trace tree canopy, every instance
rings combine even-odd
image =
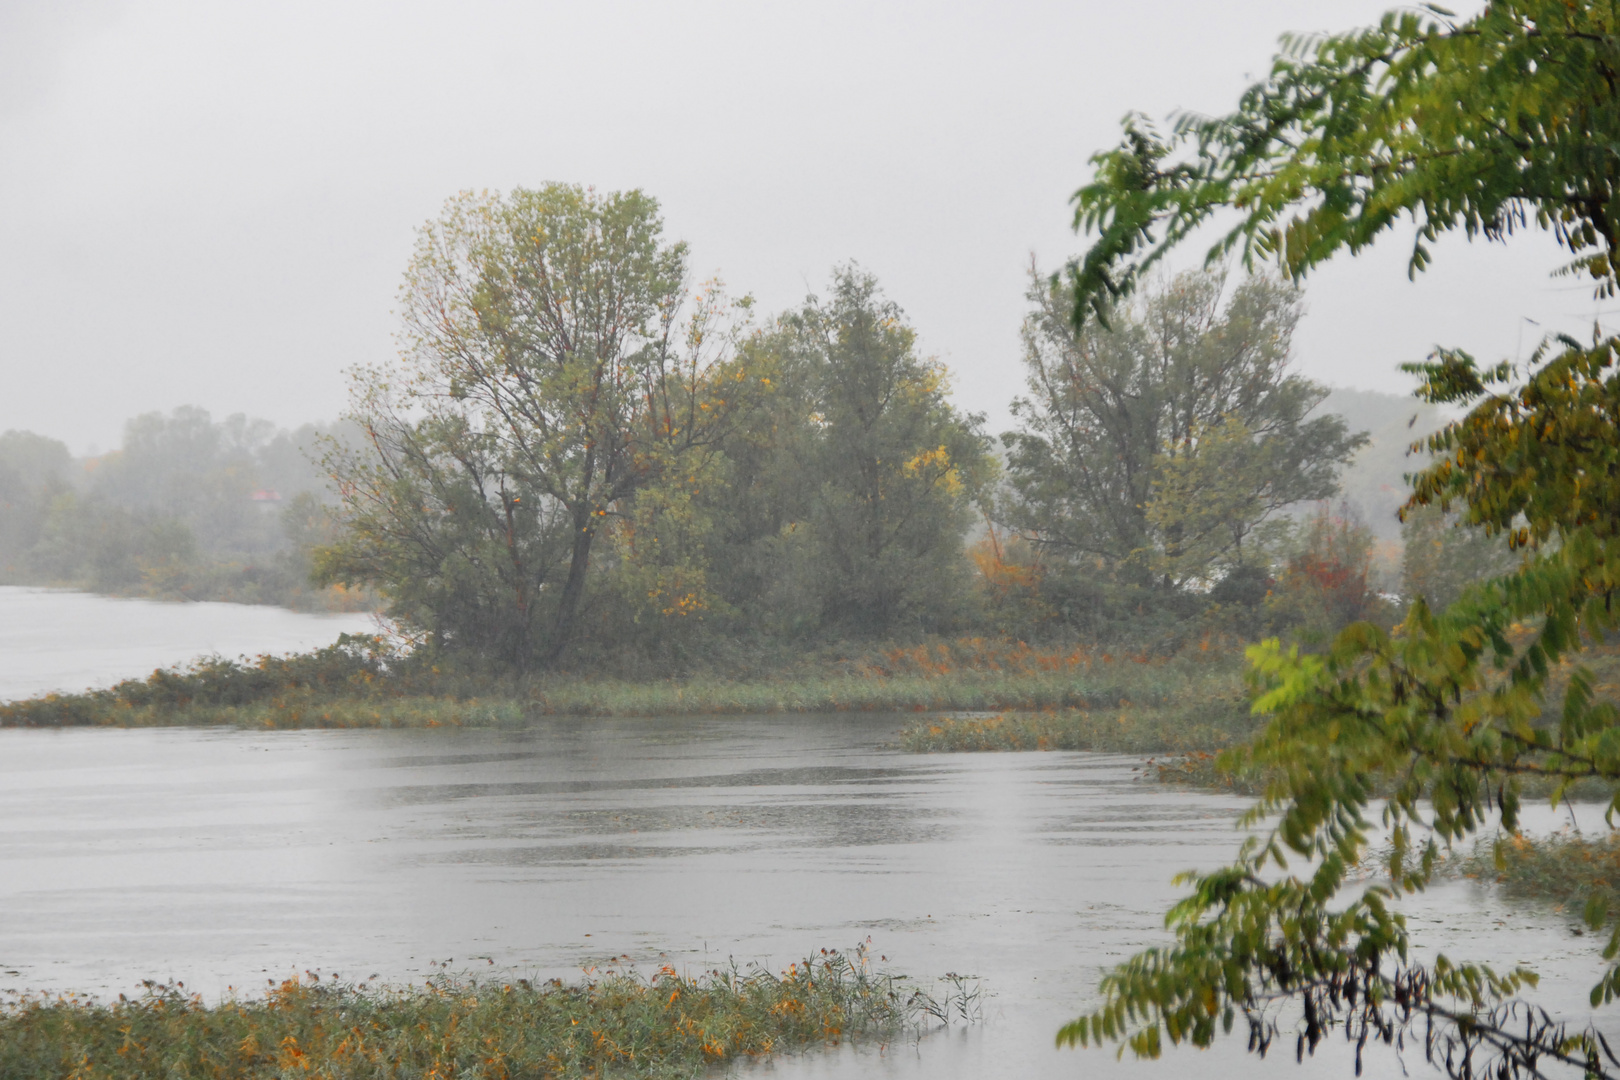
[[[1079,560],[1125,580],[1155,580],[1171,588],[1208,584],[1246,561],[1258,563],[1262,554],[1244,543],[1270,515],[1289,504],[1333,496],[1338,469],[1362,442],[1337,415],[1311,415],[1328,392],[1291,370],[1291,337],[1301,311],[1297,291],[1275,280],[1252,276],[1228,290],[1225,275],[1193,272],[1165,281],[1136,303],[1112,311],[1112,328],[1072,324],[1070,289],[1035,276],[1023,335],[1028,394],[1013,403],[1022,428],[1005,436],[1012,495],[1002,513],[1056,560]]]
[[[392,595],[395,614],[438,640],[485,653],[517,668],[556,661],[574,635],[597,539],[612,519],[632,514],[636,496],[675,476],[695,476],[701,456],[714,453],[751,390],[729,347],[724,298],[710,292],[689,305],[685,245],[665,243],[656,201],[638,191],[602,195],[583,187],[554,184],[504,195],[462,194],[422,230],[402,291],[404,324],[398,368],[367,368],[356,371],[351,418],[366,432],[366,447],[335,447],[328,461],[342,492],[347,532],[321,559],[326,579],[382,585]]]
[[[827,298],[812,298],[785,322],[806,364],[816,433],[805,465],[812,475],[810,499],[793,560],[812,574],[820,621],[860,636],[882,636],[906,625],[939,627],[955,599],[966,592],[962,539],[970,522],[970,500],[984,482],[989,468],[979,417],[963,416],[948,402],[948,377],[942,363],[917,355],[915,333],[896,304],[883,298],[872,275],[847,266],[835,274]]]
[[[915,332],[899,305],[884,296],[875,276],[852,264],[836,268],[826,290],[773,320],[740,345],[751,369],[770,385],[770,393],[751,424],[726,443],[723,475],[707,489],[702,506],[715,525],[707,545],[716,589],[734,614],[733,631],[792,637],[816,634],[854,638],[941,631],[958,619],[970,588],[963,539],[972,521],[972,504],[993,471],[978,416],[961,414],[948,400],[949,375],[942,363],[918,353]]]
[[[1264,778],[1265,796],[1246,819],[1251,826],[1276,816],[1228,868],[1188,877],[1193,890],[1169,915],[1175,943],[1137,955],[1105,977],[1103,1005],[1060,1031],[1060,1043],[1123,1039],[1139,1054],[1156,1057],[1166,1041],[1207,1045],[1241,1019],[1259,1052],[1285,1037],[1303,1054],[1337,1029],[1357,1048],[1414,1037],[1430,1059],[1454,1076],[1538,1077],[1562,1067],[1591,1076],[1620,1075],[1620,1061],[1597,1027],[1580,1028],[1521,999],[1535,976],[1444,957],[1418,963],[1396,901],[1430,881],[1443,848],[1495,819],[1512,832],[1531,782],[1557,803],[1577,780],[1602,782],[1620,810],[1620,710],[1600,693],[1578,653],[1616,631],[1615,593],[1620,589],[1620,341],[1559,339],[1540,350],[1522,372],[1445,349],[1418,365],[1426,401],[1472,406],[1466,417],[1426,440],[1436,463],[1416,477],[1410,505],[1458,510],[1461,522],[1507,538],[1523,559],[1509,574],[1468,587],[1443,611],[1416,600],[1393,634],[1353,624],[1318,656],[1264,644],[1251,650],[1257,710],[1270,718],[1253,744],[1227,760]],[[1600,291],[1614,291],[1620,4],[1508,0],[1461,22],[1435,8],[1391,14],[1369,31],[1289,42],[1268,77],[1225,119],[1182,118],[1167,141],[1132,117],[1121,148],[1096,156],[1097,177],[1077,194],[1077,226],[1094,230],[1098,240],[1071,268],[1078,322],[1103,316],[1169,248],[1224,210],[1240,217],[1209,254],[1273,260],[1295,278],[1337,252],[1361,250],[1407,214],[1419,225],[1412,270],[1425,266],[1428,242],[1449,229],[1500,240],[1529,223],[1552,231]],[[1598,902],[1585,911],[1608,966],[1590,996],[1595,1007],[1620,995],[1620,923]],[[1393,841],[1386,876],[1357,893],[1347,886],[1381,824]]]
[[[1490,3],[1472,19],[1458,20],[1435,5],[1390,12],[1374,27],[1338,35],[1287,37],[1268,78],[1243,95],[1235,112],[1221,117],[1179,115],[1166,135],[1140,114],[1127,117],[1120,146],[1092,157],[1096,175],[1075,196],[1075,226],[1096,233],[1096,241],[1071,268],[1078,318],[1106,314],[1108,305],[1135,290],[1150,267],[1199,228],[1236,210],[1238,218],[1207,253],[1212,260],[1236,251],[1247,261],[1272,260],[1295,280],[1340,251],[1360,251],[1407,218],[1418,228],[1409,266],[1414,274],[1428,264],[1432,240],[1451,230],[1498,241],[1529,225],[1550,231],[1572,256],[1567,270],[1588,275],[1605,294],[1616,287],[1620,213],[1614,197],[1620,181],[1620,6],[1609,0],[1511,0]]]
[[[422,229],[404,285],[400,361],[355,371],[350,419],[365,436],[359,445],[330,444],[327,462],[341,494],[341,535],[317,554],[324,580],[377,586],[390,598],[390,614],[438,648],[517,672],[554,667],[587,638],[604,651],[697,652],[698,625],[788,635],[819,629],[861,636],[939,626],[962,594],[970,500],[990,469],[978,423],[949,405],[944,366],[916,354],[914,331],[869,275],[849,266],[835,273],[830,295],[755,329],[748,300],[728,301],[717,284],[691,288],[684,245],[665,241],[656,201],[638,191],[604,194],[556,183],[506,195],[460,195]]]

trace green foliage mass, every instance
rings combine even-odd
[[[971,523],[972,501],[992,474],[987,442],[979,430],[983,418],[961,415],[948,401],[948,376],[941,363],[917,355],[915,334],[898,306],[882,297],[875,278],[850,265],[835,271],[827,298],[813,297],[749,343],[750,354],[776,374],[770,443],[741,443],[734,456],[742,503],[732,508],[735,488],[718,486],[713,510],[724,531],[713,564],[744,569],[726,574],[722,587],[732,608],[748,623],[770,632],[805,631],[864,639],[947,631],[962,622],[971,568],[963,553],[963,539]]]
[[[1420,1035],[1426,1057],[1454,1076],[1546,1076],[1551,1069],[1612,1077],[1620,1066],[1598,1027],[1577,1028],[1521,999],[1536,976],[1442,957],[1418,963],[1397,900],[1431,880],[1442,850],[1494,818],[1512,833],[1527,783],[1546,788],[1555,803],[1574,783],[1601,784],[1620,808],[1620,709],[1600,696],[1579,654],[1616,632],[1620,564],[1620,340],[1544,347],[1521,374],[1445,349],[1416,370],[1432,404],[1472,403],[1467,417],[1425,440],[1435,462],[1415,479],[1412,506],[1457,511],[1463,524],[1506,539],[1521,560],[1505,575],[1468,586],[1442,611],[1418,599],[1392,635],[1364,622],[1343,630],[1323,655],[1302,655],[1272,642],[1252,649],[1257,711],[1270,718],[1253,743],[1227,760],[1266,779],[1265,795],[1246,821],[1268,827],[1248,841],[1231,867],[1185,878],[1193,890],[1168,916],[1175,943],[1139,954],[1104,978],[1102,1006],[1061,1030],[1060,1043],[1124,1040],[1138,1055],[1157,1056],[1167,1042],[1206,1045],[1241,1020],[1260,1053],[1284,1037],[1302,1054],[1338,1030],[1358,1049]],[[1077,318],[1106,315],[1157,258],[1220,210],[1242,215],[1213,251],[1274,258],[1296,278],[1340,249],[1359,250],[1408,213],[1420,226],[1412,267],[1424,266],[1427,242],[1450,228],[1499,240],[1529,222],[1551,231],[1602,293],[1614,291],[1620,6],[1613,3],[1509,0],[1459,22],[1435,9],[1394,13],[1370,30],[1294,43],[1229,118],[1181,120],[1168,142],[1133,118],[1122,148],[1096,157],[1097,179],[1077,194],[1077,224],[1097,230],[1097,243],[1072,269]],[[1585,911],[1608,966],[1590,996],[1595,1008],[1620,993],[1620,929],[1599,897]],[[1387,877],[1359,890],[1348,885],[1378,823],[1394,838]]]
[[[1392,902],[1428,881],[1441,850],[1496,815],[1513,831],[1526,778],[1544,781],[1555,803],[1577,781],[1604,780],[1620,805],[1620,711],[1594,696],[1591,674],[1577,667],[1551,716],[1542,708],[1554,665],[1617,629],[1612,599],[1620,584],[1620,489],[1605,463],[1615,451],[1620,392],[1614,341],[1589,349],[1572,346],[1534,373],[1524,388],[1491,397],[1433,441],[1471,468],[1442,463],[1419,478],[1417,500],[1468,499],[1467,517],[1500,532],[1524,514],[1514,538],[1532,547],[1518,572],[1471,587],[1443,613],[1417,601],[1394,637],[1361,623],[1344,631],[1324,656],[1301,656],[1270,643],[1250,651],[1260,691],[1254,707],[1272,718],[1251,746],[1233,755],[1234,764],[1273,778],[1249,822],[1279,815],[1266,836],[1249,841],[1232,868],[1191,878],[1195,890],[1170,916],[1178,944],[1139,955],[1105,979],[1106,1006],[1063,1029],[1066,1042],[1126,1037],[1139,1053],[1156,1054],[1164,1037],[1205,1045],[1241,1014],[1261,1050],[1286,1029],[1310,1048],[1340,1024],[1353,1040],[1385,1039],[1419,1021],[1428,1025],[1431,1050],[1458,1076],[1500,1066],[1517,1076],[1547,1058],[1605,1073],[1606,1053],[1592,1032],[1574,1031],[1533,1008],[1504,1000],[1535,983],[1532,974],[1440,960],[1428,967],[1409,962],[1407,927]],[[1349,873],[1368,848],[1373,796],[1387,793],[1381,820],[1395,838],[1389,879],[1336,906]],[[1534,488],[1520,486],[1523,446],[1534,431],[1559,446],[1563,430],[1579,449],[1565,474],[1540,473]],[[1593,991],[1593,1004],[1610,1001],[1620,986],[1620,968],[1611,967]],[[1434,366],[1429,393],[1442,398],[1456,370]],[[1289,1000],[1304,1004],[1298,1028],[1280,1009]],[[1415,863],[1405,857],[1422,829],[1430,832]],[[1620,951],[1619,925],[1603,949],[1611,962]],[[1527,621],[1537,628],[1521,646],[1515,634]],[[1306,862],[1305,876],[1286,872],[1292,859]]]
[[[1247,262],[1271,258],[1294,280],[1341,250],[1356,253],[1409,217],[1419,229],[1409,265],[1414,273],[1428,264],[1429,243],[1448,230],[1500,240],[1529,225],[1550,231],[1573,255],[1567,270],[1589,275],[1605,293],[1612,291],[1618,269],[1611,260],[1620,226],[1614,195],[1620,176],[1620,111],[1615,108],[1620,12],[1610,0],[1514,0],[1490,3],[1472,19],[1459,21],[1435,7],[1402,9],[1386,15],[1375,27],[1340,35],[1287,38],[1268,78],[1249,90],[1231,115],[1178,117],[1167,137],[1139,114],[1127,118],[1120,147],[1094,156],[1095,177],[1075,195],[1075,226],[1096,232],[1096,241],[1071,268],[1077,318],[1106,317],[1111,304],[1135,291],[1150,267],[1196,230],[1235,209],[1240,217],[1208,252],[1211,260],[1237,250]]]
[[[718,298],[700,298],[683,322],[685,245],[664,243],[656,202],[637,192],[600,195],[581,187],[553,184],[504,196],[462,194],[422,231],[401,293],[404,319],[400,364],[356,372],[351,417],[366,435],[360,446],[333,443],[325,464],[338,482],[346,534],[322,552],[318,568],[324,580],[384,586],[397,619],[430,635],[438,646],[491,655],[517,668],[555,661],[576,631],[594,548],[608,520],[652,488],[700,471],[721,430],[741,415],[737,386],[746,382],[723,347]]]
[[[606,194],[558,184],[508,195],[460,196],[423,230],[404,288],[405,346],[399,365],[357,372],[351,419],[366,435],[359,444],[330,443],[326,464],[340,487],[343,533],[316,556],[321,580],[377,587],[389,596],[391,615],[440,653],[487,657],[512,670],[540,670],[630,651],[678,661],[718,635],[881,635],[947,628],[969,586],[962,544],[973,496],[990,471],[978,422],[948,405],[943,367],[916,354],[914,332],[869,276],[849,267],[835,274],[830,295],[757,330],[749,323],[750,300],[727,301],[717,285],[688,289],[685,245],[665,243],[656,202],[640,192]]]
[[[1191,272],[1160,284],[1138,305],[1114,309],[1108,328],[1093,322],[1077,330],[1070,320],[1073,291],[1035,276],[1023,335],[1028,394],[1013,405],[1022,427],[1004,436],[1009,484],[997,514],[1036,546],[1054,600],[1068,587],[1076,622],[1104,606],[1111,591],[1118,607],[1182,602],[1236,572],[1269,571],[1277,529],[1267,527],[1284,507],[1333,495],[1338,469],[1364,441],[1336,415],[1311,415],[1327,392],[1289,370],[1292,333],[1301,311],[1295,290],[1261,277],[1241,281],[1226,298],[1225,276]]]

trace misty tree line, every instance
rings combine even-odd
[[[1070,293],[1032,268],[1022,343],[1026,390],[1013,404],[1016,429],[992,440],[981,417],[953,407],[944,365],[919,354],[915,331],[869,273],[846,265],[797,309],[764,319],[715,281],[692,287],[686,246],[666,241],[651,197],[552,185],[500,195],[462,195],[420,233],[403,292],[399,360],[356,372],[350,410],[339,429],[287,432],[238,416],[216,423],[199,408],[131,420],[121,450],[77,465],[62,444],[23,432],[0,435],[0,570],[6,580],[80,585],[101,591],[325,606],[381,599],[395,620],[436,648],[520,668],[610,661],[674,662],[739,649],[947,634],[1164,639],[1202,628],[1320,638],[1354,619],[1393,615],[1375,580],[1372,534],[1333,503],[1340,470],[1366,438],[1317,408],[1327,392],[1289,367],[1301,297],[1276,280],[1194,272],[1162,281],[1139,302],[1075,331]],[[1443,601],[1504,558],[1495,546],[1425,510],[1409,522],[1404,591]]]
[[[329,537],[330,519],[320,497],[325,481],[306,453],[319,429],[310,426],[289,432],[239,414],[217,422],[203,409],[182,406],[170,414],[146,413],[127,422],[120,450],[75,461],[64,443],[22,430],[0,433],[0,583],[66,585],[112,594],[267,603],[319,609],[345,602],[331,590],[319,590],[310,583],[309,551]]]

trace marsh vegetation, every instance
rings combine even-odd
[[[105,1001],[71,995],[31,995],[0,1002],[0,1076],[92,1076],[115,1080],[166,1080],[170,1078],[277,1078],[311,1071],[331,1079],[450,1076],[495,1080],[511,1077],[582,1078],[609,1075],[657,1080],[701,1074],[711,1066],[852,1040],[893,1041],[931,1025],[972,1016],[974,988],[959,983],[943,1003],[905,980],[870,971],[863,950],[849,955],[824,950],[781,972],[717,970],[687,977],[667,966],[649,976],[609,971],[577,982],[484,981],[445,973],[413,987],[347,983],[315,974],[271,984],[263,994],[209,1003],[180,984],[148,983],[143,993]]]

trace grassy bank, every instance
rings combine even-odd
[[[1040,651],[1022,643],[964,639],[917,646],[816,655],[772,674],[702,674],[683,679],[638,681],[560,674],[522,679],[439,668],[414,658],[390,655],[376,642],[353,637],[326,649],[296,657],[262,657],[250,663],[213,659],[101,690],[0,704],[0,726],[71,726],[234,725],[246,727],[374,727],[503,724],[543,715],[636,716],[848,711],[947,712],[1050,710],[1052,714],[1162,716],[1162,729],[1181,723],[1203,724],[1212,732],[1232,722],[1222,712],[1237,699],[1242,661],[1239,648],[1200,643],[1173,656],[1119,655],[1091,647]],[[1144,737],[1141,748],[1158,745]]]
[[[975,990],[958,987],[957,1000],[939,1003],[901,979],[868,971],[864,956],[824,952],[782,973],[720,971],[688,979],[665,967],[650,978],[618,973],[579,984],[482,983],[446,976],[416,987],[392,988],[313,981],[285,981],[261,998],[208,1004],[179,985],[149,984],[145,995],[105,1002],[71,996],[26,998],[0,1005],[0,1076],[157,1080],[318,1076],[332,1079],[385,1077],[554,1078],[609,1076],[659,1078],[700,1076],[709,1065],[852,1040],[890,1040],[954,1010],[967,1017]]]
[[[1127,753],[1207,754],[1245,739],[1258,723],[1249,713],[1247,700],[1233,680],[1212,678],[1206,684],[1190,688],[1169,702],[1142,704],[1130,700],[1110,708],[1002,712],[990,716],[935,719],[913,725],[901,733],[901,746],[913,752],[943,752],[1050,750],[1082,750]]]

